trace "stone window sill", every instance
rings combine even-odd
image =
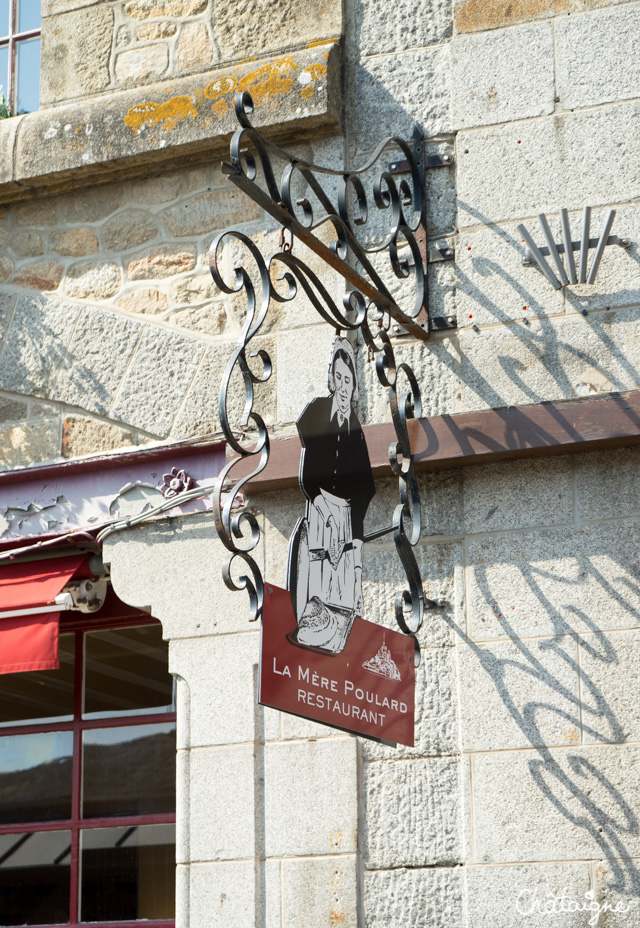
[[[33,113],[0,121],[0,203],[111,180],[124,174],[129,177],[159,169],[191,156],[225,155],[230,137],[238,126],[233,109],[233,97],[238,90],[250,90],[256,105],[255,124],[280,143],[290,143],[339,127],[340,105],[339,80],[340,63],[338,43],[330,43],[275,57],[121,92],[104,94],[43,109]]]

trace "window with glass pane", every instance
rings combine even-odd
[[[6,102],[6,108],[0,115],[19,115],[37,110],[39,106],[41,15],[40,0],[0,0],[0,86]]]
[[[97,629],[94,623],[91,631],[76,630],[60,634],[60,670],[0,676],[0,925],[6,928],[25,925],[54,926],[145,921],[146,928],[170,928],[173,924],[175,901],[175,712],[173,681],[168,672],[167,647],[158,624]]]

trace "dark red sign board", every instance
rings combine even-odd
[[[369,738],[413,746],[415,685],[414,644],[410,637],[356,617],[343,652],[336,654],[300,646],[286,637],[297,629],[289,591],[267,584],[262,619],[259,698],[261,704]]]

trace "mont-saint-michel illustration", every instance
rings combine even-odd
[[[363,668],[379,676],[400,681],[401,677],[400,673],[396,664],[393,660],[390,650],[386,645],[384,637],[383,642],[380,648],[374,657],[362,664]]]

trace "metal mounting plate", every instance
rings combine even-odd
[[[430,168],[449,167],[453,165],[454,159],[452,154],[446,153],[444,154],[435,154],[425,155],[423,159],[423,163],[426,168]],[[410,172],[410,166],[408,160],[402,160],[389,163],[389,172],[393,175],[401,174]],[[417,155],[420,151],[413,146]]]
[[[446,331],[457,329],[457,318],[454,314],[447,316],[440,316],[430,317],[429,322],[429,332]],[[411,335],[401,324],[395,323],[391,325],[389,332],[391,338],[397,338]]]

